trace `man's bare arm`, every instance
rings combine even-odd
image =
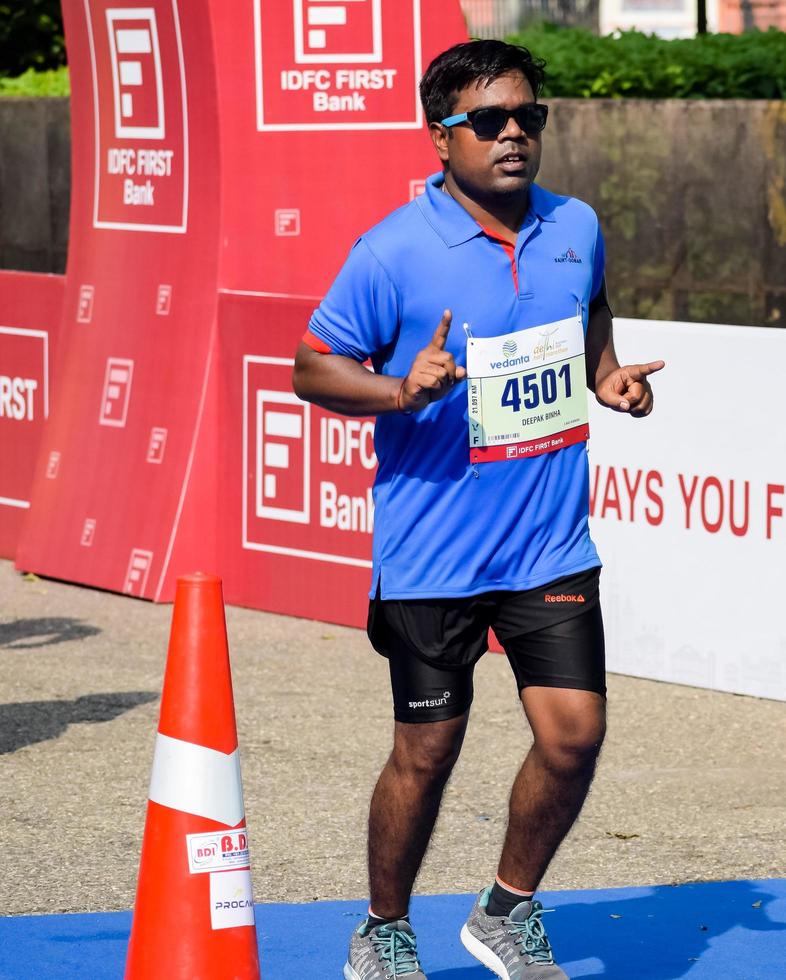
[[[377,415],[397,411],[397,398],[403,379],[372,373],[353,358],[340,355],[318,353],[301,341],[297,350],[293,375],[294,392],[302,399],[316,404],[330,411],[351,416]]]
[[[598,382],[620,367],[614,347],[613,336],[612,317],[610,309],[605,304],[590,314],[585,343],[587,382],[587,386],[594,394],[597,390]]]
[[[634,417],[645,417],[652,411],[654,400],[648,377],[665,366],[665,362],[660,360],[647,363],[620,366],[614,348],[611,311],[604,305],[590,316],[585,343],[588,388],[594,392],[599,403],[616,411],[627,412]]]
[[[293,375],[293,386],[297,396],[331,411],[347,415],[378,415],[391,412],[417,412],[447,394],[456,382],[466,378],[466,369],[456,365],[453,356],[445,348],[452,318],[451,311],[445,310],[430,343],[418,353],[405,378],[373,374],[352,358],[339,355],[318,353],[302,342],[298,347]]]

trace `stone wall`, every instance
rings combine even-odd
[[[64,98],[1,98],[0,103],[0,267],[25,271],[64,272],[67,257],[70,181],[70,126],[68,100]]]
[[[607,243],[609,291],[616,314],[644,318],[786,326],[786,103],[761,101],[621,100],[555,100],[544,139],[544,158],[540,181],[554,191],[575,195],[591,203],[601,218]]]
[[[593,205],[601,218],[607,242],[609,290],[616,314],[646,318],[786,326],[786,102],[716,101],[552,100],[540,181],[550,189],[580,197]],[[70,165],[68,104],[66,99],[0,99],[0,267],[39,271],[63,272],[67,248]]]

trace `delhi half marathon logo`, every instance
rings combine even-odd
[[[511,357],[515,354],[517,350],[517,346],[516,342],[512,340],[509,340],[504,343],[502,348],[503,352],[507,357]]]
[[[548,331],[541,331],[539,334],[540,340],[535,346],[533,350],[533,358],[535,362],[542,361],[555,357],[561,354],[566,355],[568,350],[568,345],[566,341],[554,336],[559,330],[558,326]]]
[[[583,261],[572,248],[568,248],[563,254],[554,258],[554,261],[558,263],[564,263],[566,262],[579,264]]]

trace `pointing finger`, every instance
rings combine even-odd
[[[452,312],[447,308],[443,313],[441,320],[436,329],[431,341],[432,346],[440,350],[444,350],[449,332],[452,319]]]
[[[661,370],[665,367],[665,361],[661,360],[651,362],[628,366],[624,369],[632,380],[639,381],[651,374]]]

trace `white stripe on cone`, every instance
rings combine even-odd
[[[210,819],[233,828],[244,818],[244,809],[238,749],[229,754],[157,733],[149,796],[150,801],[183,812]]]

